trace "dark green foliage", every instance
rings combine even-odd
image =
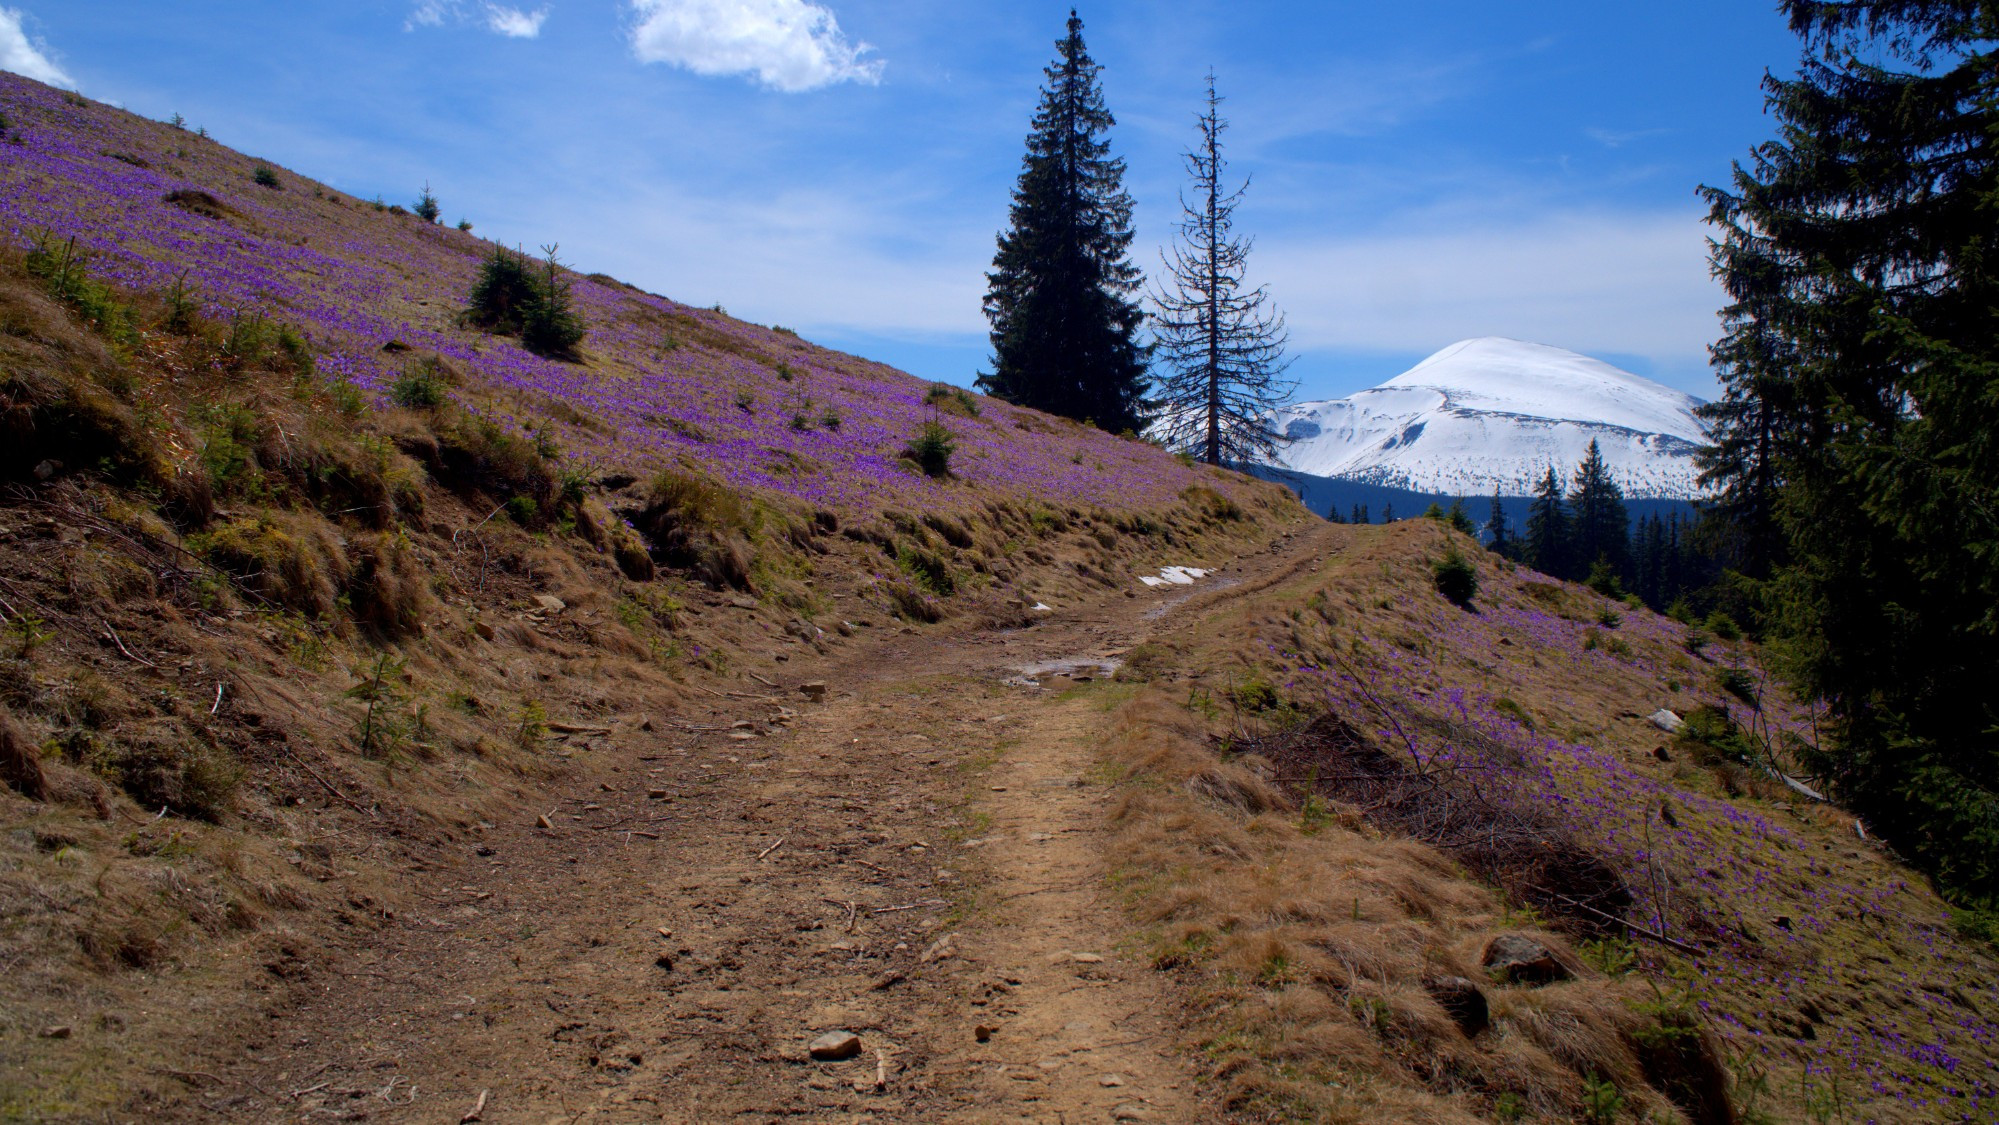
[[[544,246],[545,267],[536,270],[524,254],[498,246],[482,265],[480,276],[471,294],[465,316],[469,323],[490,332],[518,335],[526,349],[551,358],[572,359],[587,330],[572,306],[568,284],[561,274],[555,246]]]
[[[482,264],[480,276],[470,296],[466,319],[474,326],[490,332],[518,334],[523,326],[527,309],[540,299],[540,291],[530,263],[524,255],[496,245],[491,256]]]
[[[969,418],[978,416],[979,410],[976,399],[965,389],[940,383],[931,385],[922,402],[942,412],[956,414]]]
[[[1718,232],[1712,265],[1730,294],[1723,342],[1715,352],[1726,394],[1708,416],[1717,433],[1704,467],[1724,498],[1718,512],[1739,566],[1752,576],[1768,569],[1769,625],[1783,636],[1794,686],[1827,702],[1831,735],[1811,765],[1899,851],[1930,871],[1947,893],[1980,905],[1999,902],[1999,697],[1989,687],[1999,660],[1999,428],[1991,423],[1999,394],[1999,104],[1993,4],[1976,0],[1789,0],[1783,6],[1807,50],[1796,77],[1764,79],[1778,137],[1757,147],[1726,188],[1704,188]]]
[[[581,319],[573,310],[568,283],[561,275],[554,245],[544,246],[545,269],[540,282],[539,299],[526,308],[521,331],[522,345],[532,352],[551,358],[574,359],[576,347],[587,334]]]
[[[1717,670],[1715,677],[1716,685],[1723,691],[1754,707],[1760,707],[1757,688],[1754,679],[1745,669],[1732,667]]]
[[[52,298],[67,305],[84,321],[115,345],[123,349],[137,343],[137,337],[130,309],[109,286],[90,277],[86,258],[76,250],[74,236],[59,245],[52,244],[45,232],[25,257],[26,268],[42,285]]]
[[[1554,468],[1550,466],[1536,490],[1534,503],[1530,511],[1526,539],[1523,545],[1523,561],[1537,570],[1554,577],[1564,577],[1569,573],[1568,551],[1568,519],[1561,488]]]
[[[461,219],[456,225],[456,229],[461,232],[470,233],[473,229],[473,225],[471,221],[467,219]]]
[[[1470,535],[1475,533],[1476,527],[1466,511],[1462,497],[1455,499],[1445,518],[1448,523],[1453,529],[1465,534]]]
[[[956,580],[945,560],[935,552],[926,548],[905,545],[897,552],[896,559],[898,567],[910,575],[924,591],[937,596],[948,596],[954,593],[957,587]]]
[[[1495,486],[1487,527],[1490,538],[1489,547],[1496,554],[1510,558],[1515,556],[1518,547],[1512,536],[1501,500],[1499,488]]]
[[[420,196],[411,209],[416,216],[429,223],[435,224],[440,220],[441,210],[439,202],[432,192],[430,186],[426,183]]]
[[[1426,509],[1423,514],[1423,518],[1434,520],[1439,522],[1443,522],[1445,518],[1445,512],[1441,505],[1436,502],[1432,502]]]
[[[1478,591],[1478,580],[1475,568],[1454,546],[1444,557],[1433,566],[1433,576],[1437,589],[1448,599],[1458,605],[1468,607]]]
[[[1611,575],[1622,576],[1628,563],[1629,547],[1629,521],[1620,488],[1610,477],[1597,441],[1593,439],[1576,471],[1568,498],[1570,543],[1568,554],[1574,567],[1594,569],[1599,562],[1605,563]]]
[[[950,476],[950,461],[956,447],[951,433],[937,421],[927,421],[917,436],[902,451],[901,456],[916,465],[925,475],[934,478],[942,478]]]
[[[1584,583],[1591,589],[1607,598],[1620,599],[1624,596],[1621,581],[1609,561],[1600,556],[1591,566]]]
[[[1009,229],[1000,235],[984,306],[991,328],[993,370],[978,377],[980,389],[1004,400],[1090,422],[1111,433],[1143,429],[1146,352],[1136,337],[1145,315],[1134,297],[1141,284],[1140,272],[1128,260],[1133,202],[1122,186],[1124,163],[1111,155],[1106,133],[1114,123],[1097,81],[1100,68],[1085,51],[1079,19],[1072,10],[1058,60],[1046,69],[1047,78],[1010,208]]]
[[[253,173],[253,180],[257,184],[268,189],[281,190],[281,183],[274,170],[266,166],[258,166]]]
[[[1284,438],[1270,428],[1270,417],[1297,386],[1281,378],[1289,363],[1284,354],[1288,340],[1282,315],[1269,307],[1266,288],[1246,288],[1246,263],[1251,241],[1232,232],[1233,216],[1248,185],[1228,186],[1220,138],[1227,125],[1220,115],[1213,74],[1209,74],[1206,110],[1198,119],[1200,142],[1183,158],[1194,188],[1192,199],[1183,196],[1179,238],[1165,264],[1171,288],[1154,292],[1154,336],[1168,370],[1156,387],[1159,422],[1154,434],[1169,449],[1188,452],[1211,465],[1269,463]]]
[[[425,359],[405,370],[391,385],[389,398],[398,405],[409,408],[420,409],[439,406],[446,401],[446,384],[434,359]]]

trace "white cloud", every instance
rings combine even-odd
[[[796,93],[848,80],[872,85],[879,81],[883,63],[862,58],[871,48],[845,38],[832,11],[804,0],[630,0],[637,22],[631,35],[634,52],[642,62],[666,62],[704,76],[748,74],[770,88]]]
[[[546,7],[530,13],[519,9],[487,3],[485,15],[488,28],[501,35],[513,38],[534,38],[538,36],[548,13]]]
[[[49,56],[46,44],[37,39],[30,39],[24,27],[24,13],[18,9],[0,8],[0,68],[51,85],[75,89],[76,83]]]
[[[511,38],[537,38],[549,13],[546,7],[531,12],[491,2],[470,5],[464,0],[418,0],[406,22],[405,29],[410,30],[420,26],[431,27],[442,26],[448,22],[460,24],[476,21],[494,33]]]

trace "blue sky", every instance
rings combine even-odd
[[[408,202],[428,181],[453,220],[513,244],[560,243],[564,259],[694,304],[710,304],[938,379],[967,383],[987,356],[980,297],[1042,77],[1070,5],[1039,0],[564,0],[502,4],[492,0],[0,0],[0,64],[160,119],[179,112],[223,142],[358,195]],[[1704,358],[1722,296],[1708,278],[1697,184],[1717,181],[1769,131],[1757,85],[1765,69],[1788,71],[1798,52],[1773,3],[1701,0],[1662,5],[1571,3],[1104,0],[1078,5],[1118,125],[1112,135],[1137,203],[1136,259],[1152,271],[1171,230],[1203,78],[1212,66],[1225,102],[1231,169],[1254,179],[1237,221],[1257,241],[1251,267],[1290,319],[1301,398],[1331,397],[1373,384],[1461,337],[1501,334],[1576,349],[1706,397],[1714,386]]]

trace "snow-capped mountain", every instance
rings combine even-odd
[[[1698,493],[1693,453],[1706,437],[1692,410],[1701,400],[1602,362],[1559,348],[1489,336],[1455,343],[1379,386],[1340,399],[1295,404],[1277,412],[1274,427],[1293,440],[1280,451],[1281,464],[1298,472],[1431,493],[1529,495],[1551,464],[1565,486],[1592,439],[1598,440],[1607,467],[1628,498],[1692,499]]]

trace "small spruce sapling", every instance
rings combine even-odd
[[[1455,604],[1468,608],[1478,589],[1478,581],[1475,567],[1453,546],[1433,568],[1434,581],[1439,592]]]
[[[530,351],[548,358],[574,359],[576,346],[585,338],[586,330],[581,319],[573,310],[568,284],[561,276],[556,244],[543,246],[545,273],[539,280],[539,299],[527,308],[521,331],[521,343]]]
[[[439,202],[433,193],[430,185],[426,182],[419,197],[410,209],[414,214],[428,223],[435,224],[439,222],[441,211]]]
[[[914,463],[926,476],[936,479],[948,478],[951,474],[950,461],[956,449],[952,434],[939,422],[932,420],[925,422],[921,431],[902,451],[902,457]]]
[[[282,190],[282,185],[275,171],[267,166],[259,165],[253,173],[253,180],[257,184],[268,189]]]

